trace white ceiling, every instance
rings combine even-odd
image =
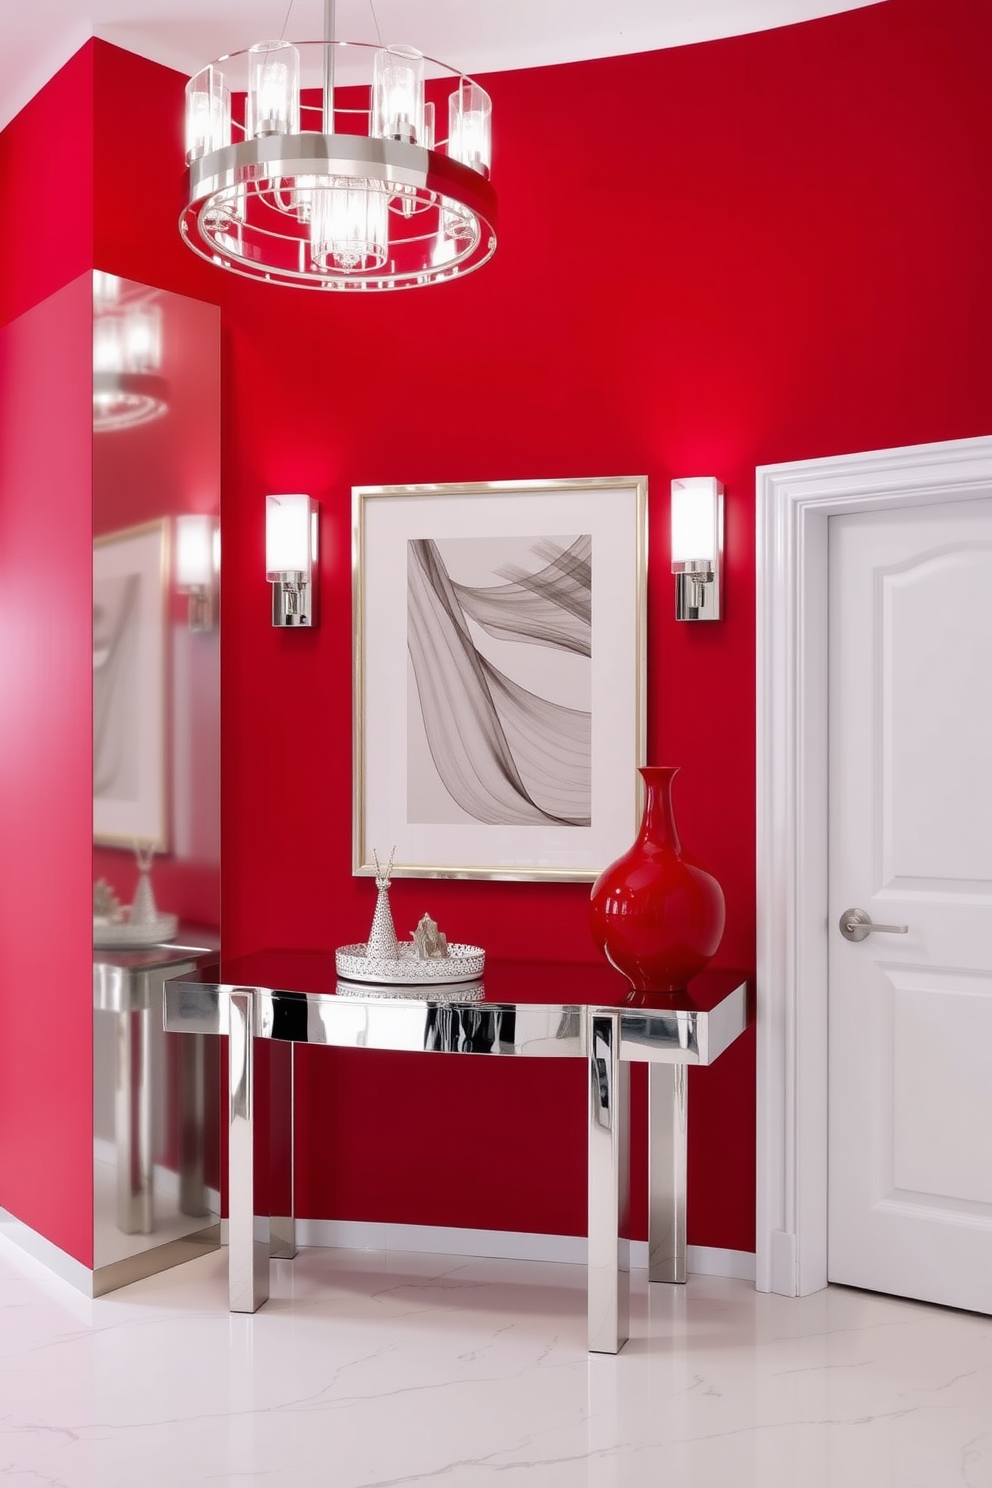
[[[376,41],[373,8],[383,40],[406,42],[465,71],[478,73],[643,51],[766,29],[873,3],[880,0],[337,0],[336,37],[356,41]],[[200,0],[0,0],[0,124],[1,128],[92,34],[188,74],[219,56],[282,33],[288,10],[292,9],[285,35],[294,40],[315,40],[323,35],[323,0]]]

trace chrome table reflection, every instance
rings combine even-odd
[[[269,1259],[295,1255],[292,1185],[292,1047],[297,1043],[417,1053],[478,1054],[532,1058],[574,1058],[588,1061],[588,1347],[593,1352],[618,1353],[629,1334],[627,1213],[629,1154],[629,1063],[649,1064],[649,1281],[677,1283],[686,1280],[686,1221],[687,1065],[709,1065],[741,1034],[747,1022],[746,981],[738,972],[706,972],[694,979],[685,994],[631,994],[624,979],[606,965],[488,960],[481,983],[411,989],[338,981],[332,952],[263,951],[235,960],[215,962],[166,983],[166,1029],[228,1036],[229,1042],[229,1279],[231,1311],[254,1312],[269,1296]],[[265,1041],[267,1061],[257,1061],[256,1041]],[[255,1119],[267,1103],[268,1121]]]
[[[154,1103],[164,1099],[162,1072],[154,1078],[152,1015],[162,1004],[162,985],[168,976],[194,973],[199,960],[212,954],[207,948],[167,944],[141,949],[93,949],[94,1010],[114,1017],[114,1059],[113,1114],[116,1163],[116,1226],[124,1235],[146,1235],[154,1232],[153,1151]],[[178,1149],[179,1213],[198,1218],[208,1215],[204,1169],[204,1053],[202,1040],[184,1042],[177,1072],[179,1111]]]

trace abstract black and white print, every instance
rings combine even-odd
[[[591,826],[591,750],[592,536],[573,536],[418,539],[408,540],[408,694],[407,815],[410,823]]]

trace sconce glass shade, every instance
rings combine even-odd
[[[262,41],[249,48],[249,79],[246,130],[249,139],[275,135],[298,134],[300,127],[300,56],[296,47],[287,41]]]
[[[314,579],[318,553],[318,504],[309,496],[301,494],[282,494],[266,496],[266,577],[273,586],[273,604],[272,623],[276,626],[314,626],[316,622],[316,599]]]
[[[723,485],[713,477],[674,479],[671,484],[671,570],[677,577],[676,615],[678,619],[720,619],[723,540]]]
[[[671,487],[671,527],[673,572],[688,563],[704,563],[714,567],[719,556],[720,542],[722,484],[714,478],[700,477],[674,480]]]
[[[175,519],[175,582],[178,592],[187,594],[189,600],[188,615],[189,630],[196,632],[210,631],[214,628],[219,567],[219,529],[215,518],[208,514],[180,514]]]
[[[387,139],[394,139],[425,145],[424,57],[420,51],[410,46],[393,45],[377,51],[374,60],[372,110],[369,136]]]
[[[491,169],[491,125],[492,105],[490,96],[478,84],[467,79],[463,79],[449,97],[449,156],[467,165],[488,179]]]
[[[175,574],[177,587],[181,590],[189,590],[198,587],[207,587],[213,583],[216,567],[214,518],[206,514],[183,514],[176,517],[176,551]]]

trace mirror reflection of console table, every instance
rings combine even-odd
[[[269,1298],[269,1258],[296,1254],[292,1186],[292,1047],[298,1043],[392,1051],[582,1059],[588,1062],[588,1346],[591,1352],[619,1353],[629,1332],[627,1209],[629,1154],[629,1063],[649,1064],[649,1281],[686,1281],[686,1219],[687,1065],[709,1065],[740,1035],[747,1021],[745,978],[733,972],[707,972],[693,979],[686,994],[628,994],[626,981],[606,965],[488,960],[481,984],[418,989],[415,997],[406,989],[338,981],[333,953],[272,950],[181,972],[165,985],[165,1027],[169,1031],[229,1037],[229,1287],[231,1311],[253,1312]],[[259,1091],[256,1042],[265,1041],[267,1090]]]
[[[184,1227],[197,1229],[213,1220],[204,1167],[208,1080],[203,1039],[175,1040],[177,1055],[171,1081],[157,1065],[156,1044],[162,1042],[161,1013],[164,983],[169,976],[194,974],[199,960],[216,953],[189,946],[162,945],[143,949],[93,949],[93,986],[95,1014],[113,1019],[113,1143],[116,1178],[115,1224],[120,1233],[130,1236],[152,1235],[156,1227],[155,1203],[156,1111],[164,1112],[175,1127],[176,1207],[178,1214],[198,1223]]]

